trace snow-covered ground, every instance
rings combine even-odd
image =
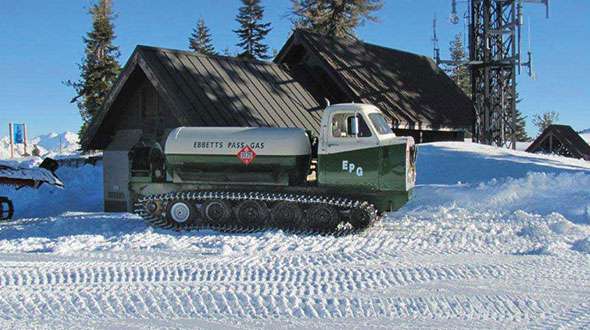
[[[39,192],[0,190],[14,198],[20,219],[0,225],[0,328],[196,328],[544,328],[590,328],[590,163],[556,156],[535,155],[467,143],[433,143],[419,146],[418,183],[414,199],[398,212],[391,214],[375,227],[359,235],[344,237],[303,236],[274,231],[238,235],[207,231],[180,233],[150,228],[134,214],[101,214],[101,168],[61,169],[57,170],[67,189],[44,187]]]

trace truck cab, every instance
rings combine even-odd
[[[395,210],[405,203],[409,197],[409,192],[415,183],[416,175],[415,167],[416,153],[415,143],[412,137],[397,137],[392,131],[379,109],[372,105],[350,103],[352,104],[338,104],[327,107],[324,112],[321,125],[318,146],[318,186],[323,187],[336,187],[358,191],[366,191],[381,200],[384,208],[390,210]]]

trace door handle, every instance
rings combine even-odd
[[[339,144],[328,144],[328,148],[329,147],[339,146]]]

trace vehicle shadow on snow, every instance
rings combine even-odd
[[[0,222],[0,240],[11,240],[29,238],[41,238],[54,239],[62,237],[85,235],[100,235],[107,239],[128,234],[143,232],[149,227],[145,222],[135,215],[124,213],[95,213],[67,212],[57,217],[22,219]]]
[[[85,235],[100,235],[106,240],[116,239],[126,235],[131,235],[149,232],[163,235],[187,237],[245,236],[258,237],[273,233],[279,233],[280,229],[272,229],[240,233],[240,232],[209,229],[203,229],[184,231],[177,231],[152,227],[137,215],[129,213],[106,213],[66,212],[59,216],[43,218],[27,218],[0,222],[0,240],[14,240],[32,238],[43,238],[54,240],[61,238]]]

